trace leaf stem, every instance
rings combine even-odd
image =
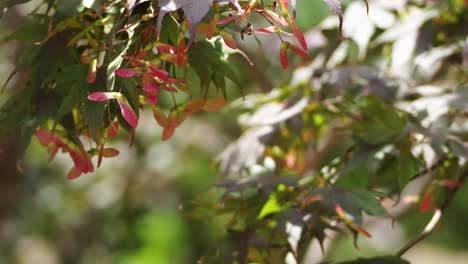
[[[177,107],[177,104],[175,96],[173,92],[171,92],[172,98],[173,99],[174,107]]]
[[[274,23],[269,20],[268,19],[263,13],[259,13],[260,15],[264,17],[267,22],[272,26],[275,26]],[[280,32],[276,31],[276,33],[281,41],[282,42],[284,42],[284,40],[281,35]]]

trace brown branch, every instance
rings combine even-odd
[[[433,216],[429,222],[424,229],[423,232],[400,249],[396,254],[397,256],[401,256],[418,243],[423,240],[430,235],[440,220],[442,215],[445,211],[450,205],[455,195],[464,183],[468,177],[468,162],[461,168],[462,172],[462,176],[459,179],[460,183],[459,185],[451,189],[447,196],[442,204],[439,209],[436,210]]]
[[[411,181],[421,176],[425,175],[430,172],[434,170],[440,166],[443,165],[444,161],[446,160],[446,156],[444,156],[438,160],[433,164],[431,166],[424,169],[412,176],[410,180]]]

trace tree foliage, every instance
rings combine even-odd
[[[76,1],[49,1],[31,14],[31,23],[3,39],[33,43],[20,62],[16,71],[28,71],[29,81],[0,110],[1,131],[19,127],[26,143],[34,136],[47,148],[51,159],[60,151],[68,153],[74,164],[68,175],[71,180],[94,170],[104,159],[118,155],[118,150],[104,146],[107,140],[119,134],[120,127],[128,130],[131,142],[142,110],[151,110],[157,124],[163,128],[162,140],[168,140],[188,116],[199,111],[215,112],[227,103],[227,78],[240,88],[243,84],[238,68],[252,61],[238,47],[236,37],[267,34],[280,40],[277,58],[284,69],[290,67],[289,50],[306,59],[306,64],[294,70],[289,84],[261,94],[250,94],[232,105],[242,113],[239,120],[244,133],[216,158],[223,177],[213,190],[218,196],[203,197],[186,206],[187,217],[203,218],[213,216],[225,219],[225,240],[214,250],[210,250],[199,260],[212,263],[246,262],[267,263],[289,259],[302,260],[312,238],[322,243],[327,237],[326,230],[347,230],[355,236],[372,237],[363,227],[363,215],[390,217],[382,201],[411,202],[400,196],[403,189],[416,178],[429,175],[429,180],[420,196],[419,211],[443,212],[468,174],[466,161],[467,157],[468,45],[466,24],[468,11],[466,2],[456,0],[426,4],[410,1],[398,3],[352,1],[343,12],[338,1],[325,1],[339,18],[324,20],[316,30],[327,39],[326,44],[308,50],[307,39],[296,24],[296,1],[179,0],[141,1],[95,1],[88,7]],[[407,263],[397,256],[355,261],[350,263]],[[159,105],[160,93],[169,93],[173,99],[173,106],[167,109]],[[7,1],[6,7],[25,1]],[[269,25],[257,28],[258,19]],[[242,65],[235,57],[241,57],[245,61]],[[98,157],[96,165],[92,160],[93,155]]]

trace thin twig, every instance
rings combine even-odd
[[[434,214],[430,221],[419,236],[412,240],[397,252],[396,256],[401,256],[405,253],[415,245],[426,238],[433,230],[439,221],[442,215],[442,211],[441,209],[437,209]]]
[[[465,164],[462,168],[462,175],[459,180],[460,184],[450,190],[440,208],[436,210],[433,216],[430,221],[426,226],[421,234],[412,240],[400,249],[396,254],[397,256],[401,256],[418,243],[423,240],[429,235],[430,235],[440,220],[443,213],[448,208],[452,201],[455,195],[460,188],[468,177],[468,164]]]
[[[433,164],[431,166],[424,169],[412,176],[410,180],[411,181],[421,176],[425,175],[430,172],[436,169],[443,164],[446,159],[446,157],[444,156],[438,160]]]

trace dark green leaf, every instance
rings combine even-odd
[[[364,211],[369,215],[380,216],[386,215],[387,213],[384,207],[382,206],[380,202],[380,198],[371,192],[364,190],[354,190],[350,192],[351,196],[362,209]]]
[[[92,137],[96,139],[101,122],[104,117],[105,111],[105,102],[97,102],[86,100],[81,108],[81,111],[87,123]],[[91,87],[91,91],[105,91],[106,85],[106,72],[102,69],[97,69],[97,75],[96,80]]]
[[[393,154],[387,154],[384,159],[380,168],[378,169],[376,177],[373,184],[377,186],[384,186],[390,184],[398,183],[399,188],[402,189],[409,181],[413,176],[417,174],[421,166],[421,162],[408,151],[404,151],[397,156]]]
[[[70,88],[67,95],[64,97],[57,112],[56,119],[58,121],[59,121],[66,115],[71,112],[72,109],[80,103],[85,101],[86,99],[86,95],[85,90],[82,84],[78,83],[74,83]]]
[[[359,109],[363,112],[362,120],[356,120],[354,127],[356,131],[356,135],[362,140],[367,143],[373,145],[381,144],[397,136],[402,132],[406,125],[407,121],[405,117],[400,115],[396,109],[382,102],[382,100],[375,96],[367,96],[358,102]]]
[[[360,166],[348,171],[344,174],[339,177],[336,183],[336,185],[344,188],[366,188],[368,187],[369,177],[369,171],[367,167],[363,165]]]
[[[214,73],[226,76],[234,82],[239,85],[241,84],[240,79],[237,75],[234,66],[227,61],[222,50],[225,45],[221,38],[216,38],[209,41],[202,41],[198,42],[189,50],[188,55],[189,62],[199,76],[202,88],[207,88],[210,82],[216,80],[219,84],[219,77],[215,78]]]

